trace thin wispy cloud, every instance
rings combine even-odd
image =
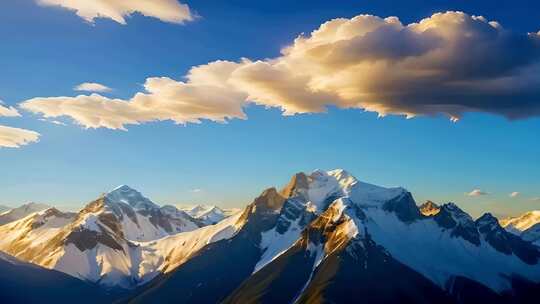
[[[93,23],[96,18],[107,18],[124,25],[127,23],[126,18],[136,13],[149,17],[153,17],[165,22],[176,23],[180,24],[194,19],[195,15],[191,11],[188,5],[180,3],[176,0],[132,0],[128,1],[124,0],[36,0],[37,3],[43,6],[52,6],[61,7],[72,11],[80,17],[88,22]]]
[[[4,102],[1,99],[0,101],[0,116],[11,117],[17,117],[21,116],[17,109],[11,106],[6,106]]]
[[[66,124],[60,121],[56,120],[51,120],[42,118],[38,120],[41,121],[51,123],[57,125],[66,126]]]
[[[508,195],[512,198],[518,197],[520,194],[520,192],[513,192]]]
[[[34,131],[18,128],[11,127],[0,125],[0,148],[18,148],[22,146],[33,142],[37,142],[39,138],[40,134]],[[0,100],[0,117],[21,117],[20,113],[18,112],[16,108],[10,106],[6,106],[2,100]]]
[[[470,192],[466,193],[467,196],[474,197],[482,196],[490,194],[487,192],[483,191],[479,189],[475,189]]]
[[[199,188],[194,188],[196,189],[191,189],[190,192],[193,193],[202,193],[203,191],[203,190]]]
[[[530,199],[530,201],[539,202],[540,202],[540,197],[534,197]]]
[[[402,115],[409,118],[424,115],[444,115],[456,122],[467,112],[494,113],[514,120],[540,115],[540,33],[515,33],[494,21],[460,12],[438,13],[417,22],[405,25],[396,17],[383,18],[370,15],[360,15],[350,19],[342,18],[330,20],[308,35],[300,35],[289,45],[282,49],[280,56],[266,60],[216,61],[191,68],[183,82],[166,77],[147,78],[143,90],[129,99],[112,99],[96,94],[71,97],[38,97],[22,102],[21,108],[50,117],[68,116],[86,128],[126,129],[127,125],[167,120],[180,124],[199,123],[203,120],[222,122],[232,119],[245,119],[244,106],[250,103],[282,109],[284,115],[325,112],[328,106],[357,109],[374,112],[381,116],[390,115]]]
[[[102,84],[93,82],[86,82],[78,85],[74,87],[74,90],[77,91],[96,92],[102,93],[105,92],[110,92],[113,90],[110,88]]]

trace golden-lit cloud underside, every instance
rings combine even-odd
[[[234,118],[245,119],[244,106],[249,103],[282,109],[284,115],[324,112],[328,106],[358,109],[375,112],[382,116],[392,114],[413,117],[419,115],[445,115],[455,121],[467,112],[480,112],[491,113],[515,119],[540,115],[540,35],[536,33],[515,33],[505,29],[497,22],[459,12],[439,13],[415,23],[404,25],[395,17],[384,18],[368,15],[360,15],[350,19],[341,18],[326,22],[310,34],[299,36],[275,58],[254,61],[247,59],[238,62],[216,61],[192,68],[183,82],[164,77],[147,79],[143,90],[128,100],[113,99],[97,94],[68,97],[33,98],[22,103],[21,108],[48,117],[69,116],[82,126],[89,128],[125,129],[127,125],[163,120],[171,120],[177,123],[197,123],[202,120],[223,121]]]
[[[38,142],[40,134],[34,131],[18,128],[9,127],[0,125],[0,147],[18,148],[18,147],[34,142]]]
[[[148,17],[153,17],[165,22],[176,23],[182,23],[193,20],[194,16],[187,5],[179,3],[177,0],[133,0],[129,1],[123,0],[36,0],[38,4],[45,6],[57,6],[74,11],[80,17],[89,22],[93,22],[97,18],[109,18],[121,24],[126,24],[126,18],[134,13],[138,13]]]

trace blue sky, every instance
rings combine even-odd
[[[345,168],[361,180],[385,186],[402,186],[410,190],[419,202],[428,199],[439,202],[454,201],[476,216],[488,210],[498,215],[515,214],[540,207],[540,202],[533,199],[540,196],[540,118],[534,117],[511,121],[503,117],[487,113],[467,113],[455,124],[443,115],[409,119],[392,115],[379,119],[376,113],[330,106],[328,112],[283,116],[280,109],[248,104],[243,107],[248,120],[232,119],[226,124],[204,121],[200,124],[176,125],[170,121],[152,122],[129,126],[128,132],[103,128],[85,129],[66,117],[58,118],[65,126],[39,120],[39,115],[20,110],[22,117],[0,117],[0,125],[33,130],[41,134],[39,142],[16,148],[0,148],[1,190],[0,203],[10,205],[33,201],[49,203],[70,209],[77,209],[101,193],[121,184],[130,184],[158,203],[208,203],[231,207],[243,206],[266,187],[284,185],[294,172],[321,169]],[[418,21],[440,11],[457,10],[495,20],[514,32],[535,32],[540,30],[540,10],[527,1],[473,1],[409,1],[398,6],[390,1],[226,1],[194,1],[184,2],[200,17],[181,25],[135,14],[123,25],[106,18],[95,19],[93,25],[70,11],[62,8],[37,6],[33,0],[22,0],[0,4],[0,98],[10,107],[33,97],[76,96],[73,87],[84,82],[98,82],[113,88],[107,97],[128,99],[141,90],[146,78],[160,75],[181,81],[191,67],[220,59],[237,61],[244,57],[254,60],[275,57],[301,33],[309,33],[328,20],[339,17],[350,18],[359,14],[371,14],[382,17],[397,16],[405,24]],[[478,188],[489,194],[473,197],[464,194]],[[514,191],[521,192],[516,198],[508,197]]]

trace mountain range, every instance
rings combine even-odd
[[[0,213],[0,225],[4,225],[4,224],[18,220],[27,216],[35,212],[43,210],[50,208],[50,206],[43,204],[33,203],[29,203],[21,206],[17,208],[10,209],[9,207],[2,206]]]
[[[499,220],[487,212],[476,220],[453,203],[437,204],[430,201],[418,206],[410,192],[402,188],[384,188],[360,181],[344,170],[317,171],[307,174],[298,172],[283,189],[267,188],[241,211],[231,214],[216,207],[203,206],[181,209],[171,206],[159,206],[129,186],[121,186],[89,203],[77,213],[66,213],[49,206],[0,225],[0,250],[6,254],[0,267],[20,268],[21,273],[36,271],[36,277],[52,275],[79,283],[81,290],[96,289],[96,302],[148,303],[377,303],[536,303],[540,296],[540,247],[534,234],[540,221],[535,212],[515,218]],[[2,277],[2,288],[23,284],[18,278]]]
[[[536,210],[527,212],[519,216],[506,218],[500,221],[501,225],[508,231],[516,235],[520,236],[525,240],[532,242],[539,246],[540,246],[540,210]]]
[[[191,216],[201,221],[207,225],[209,225],[217,223],[224,219],[228,214],[231,215],[227,211],[220,208],[216,206],[199,205],[194,206],[182,209],[184,211]]]

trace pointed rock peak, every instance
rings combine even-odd
[[[183,211],[192,217],[197,218],[208,216],[213,214],[218,215],[224,215],[224,211],[220,208],[216,206],[212,205],[197,205],[188,208],[184,208]]]
[[[260,196],[255,199],[254,203],[257,208],[261,208],[269,210],[273,210],[275,211],[280,210],[283,205],[285,201],[285,197],[283,197],[273,186],[272,188],[266,189]]]
[[[420,212],[425,216],[433,216],[440,212],[440,207],[435,203],[429,200],[427,201],[421,205],[419,207]]]
[[[111,204],[118,203],[123,203],[127,204],[136,209],[155,209],[159,207],[147,198],[143,196],[140,192],[126,185],[122,185],[105,194],[105,203]]]
[[[497,229],[502,229],[497,218],[495,217],[490,213],[485,213],[480,217],[479,217],[475,222],[481,232],[483,233]]]
[[[117,187],[108,192],[107,195],[111,194],[126,193],[124,194],[136,193],[140,195],[140,194],[141,193],[127,185],[121,185]]]
[[[427,206],[435,208],[439,208],[439,206],[437,204],[430,200],[427,200],[426,202],[421,205],[422,206]]]
[[[454,203],[453,202],[449,202],[445,204],[443,204],[440,208],[440,210],[443,211],[450,213],[450,214],[459,215],[465,216],[470,218],[470,216],[458,206]]]
[[[383,209],[390,212],[394,212],[401,221],[408,223],[412,222],[416,220],[421,219],[422,216],[420,211],[410,192],[405,192],[400,195],[394,198],[387,201],[383,204]]]
[[[457,206],[455,203],[451,202],[444,204],[440,207],[440,211],[435,217],[445,222],[449,224],[453,222],[450,226],[463,225],[468,225],[475,224],[471,216]],[[450,221],[445,221],[448,219]]]
[[[113,191],[119,190],[124,191],[135,190],[129,186],[125,184],[121,184],[123,185],[120,185],[116,187],[112,190],[111,189],[111,193]]]
[[[309,185],[308,180],[308,178],[305,173],[301,172],[299,172],[293,176],[287,186],[286,186],[280,191],[283,196],[287,198],[288,198],[292,197],[296,195],[299,189],[307,189]]]
[[[442,228],[449,229],[452,231],[451,235],[455,237],[461,237],[466,240],[477,246],[481,245],[480,244],[480,238],[478,230],[475,223],[470,215],[465,212],[459,208],[456,204],[452,203],[448,203],[441,206],[439,213],[434,216],[434,219]]]
[[[286,201],[285,197],[272,187],[272,188],[267,189],[250,204],[245,208],[235,225],[239,227],[244,226],[243,231],[251,237],[260,238],[260,233],[270,229],[275,226],[276,222],[279,217],[281,209]],[[258,243],[261,240],[257,240]]]
[[[196,212],[200,212],[207,209],[205,208],[207,207],[205,207],[201,205],[198,205],[194,206],[192,209],[191,207],[191,211]]]
[[[217,213],[222,214],[225,212],[222,209],[216,206],[211,206],[204,212],[207,213]]]
[[[476,222],[491,223],[496,222],[494,223],[498,223],[498,219],[491,214],[492,213],[486,212],[488,213],[485,213],[480,217],[476,220]]]

